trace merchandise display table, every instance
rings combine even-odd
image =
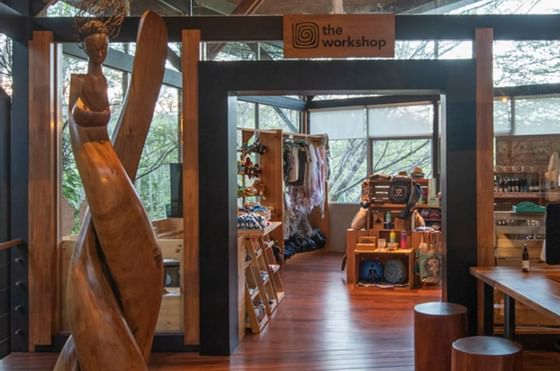
[[[390,259],[397,259],[401,260],[405,263],[408,276],[407,282],[409,288],[413,288],[420,284],[415,271],[416,261],[416,251],[414,248],[408,249],[383,250],[379,249],[368,249],[358,248],[358,242],[361,237],[374,235],[380,231],[370,230],[356,230],[349,228],[346,232],[346,255],[347,259],[346,272],[346,282],[350,285],[358,284],[359,278],[360,259],[366,256],[370,256],[378,258],[383,261]],[[420,243],[421,233],[411,233],[408,238],[408,246],[415,247]]]
[[[470,273],[494,290],[504,293],[505,303],[504,308],[505,312],[504,319],[504,336],[509,339],[513,339],[515,332],[515,302],[519,302],[540,313],[553,319],[560,320],[560,268],[546,267],[533,268],[529,273],[522,272],[520,268],[504,267],[470,267]],[[484,309],[485,329],[493,329],[493,323],[487,323],[493,320],[493,316],[486,311],[493,309],[486,304]]]

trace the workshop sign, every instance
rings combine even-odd
[[[283,17],[284,54],[285,58],[322,58],[373,57],[394,57],[395,41],[395,17],[391,14],[376,14],[368,15],[362,14],[360,15],[288,15]]]

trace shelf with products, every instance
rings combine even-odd
[[[524,245],[528,246],[529,256],[531,260],[539,260],[541,250],[543,245],[545,234],[545,214],[541,213],[529,214],[525,213],[521,214],[509,211],[495,211],[494,215],[495,221],[495,256],[497,265],[508,265],[512,262],[520,263]]]
[[[283,180],[283,153],[282,130],[258,130],[246,128],[239,128],[240,136],[240,163],[249,156],[254,167],[258,163],[258,177],[247,176],[242,170],[239,179],[241,185],[238,194],[240,207],[260,205],[269,211],[261,215],[266,220],[276,224],[282,222],[284,215]],[[281,256],[283,255],[284,239],[282,228],[274,228],[270,232],[274,240],[278,241]]]
[[[268,323],[268,318],[261,289],[261,285],[259,283],[258,275],[253,264],[249,263],[246,267],[245,272],[245,303],[246,311],[245,309],[246,316],[245,327],[250,328],[252,333],[260,333]]]
[[[494,172],[494,192],[499,196],[511,196],[511,194],[521,194],[526,197],[528,197],[534,193],[538,194],[543,190],[541,174],[537,172],[509,172]]]

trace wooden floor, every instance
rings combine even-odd
[[[283,275],[288,296],[279,307],[268,327],[260,336],[248,335],[231,357],[202,357],[195,354],[176,353],[172,354],[157,353],[153,355],[150,370],[356,370],[413,370],[413,344],[412,329],[414,304],[439,299],[440,293],[438,289],[410,290],[406,289],[388,290],[365,288],[348,289],[341,280],[340,265],[341,255],[319,253],[308,253],[296,256],[287,262]],[[13,354],[0,361],[0,370],[15,370],[44,371],[51,370],[56,358],[56,354]],[[559,371],[560,357],[557,353],[526,353],[524,370]]]

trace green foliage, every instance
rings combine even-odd
[[[171,162],[178,162],[179,148],[178,93],[177,89],[162,86],[152,122],[141,158],[135,185],[138,193],[150,218],[157,219],[165,217],[165,205],[170,202],[170,177],[167,164]],[[87,62],[71,57],[65,56],[63,74],[64,78],[63,89],[62,110],[64,122],[61,132],[61,160],[62,168],[61,191],[62,195],[69,203],[73,210],[73,225],[72,230],[62,232],[77,233],[81,224],[80,211],[85,201],[85,195],[83,187],[74,159],[70,143],[67,120],[69,86],[71,73],[85,73],[87,68]],[[103,68],[108,84],[108,93],[111,106],[111,119],[108,127],[109,133],[113,131],[121,111],[125,93],[124,81],[125,73],[108,68]]]
[[[5,35],[0,33],[0,88],[4,89],[7,94],[11,96],[12,90],[12,40]]]

